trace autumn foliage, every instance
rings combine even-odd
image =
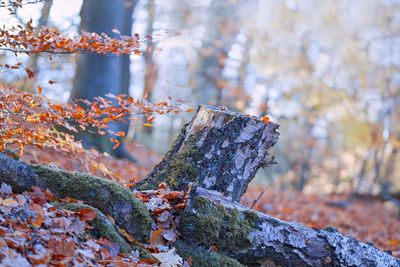
[[[75,158],[79,158],[86,166],[91,158],[100,156],[95,150],[86,151],[80,143],[75,141],[74,137],[68,134],[57,130],[56,126],[65,128],[73,132],[84,131],[89,128],[94,130],[101,135],[109,134],[115,150],[120,144],[119,138],[127,134],[121,131],[115,132],[107,129],[110,123],[120,121],[127,123],[131,120],[137,120],[139,116],[146,114],[148,122],[143,126],[153,126],[151,123],[157,114],[178,113],[182,111],[179,107],[181,100],[174,102],[170,97],[165,101],[153,104],[146,100],[140,101],[124,95],[109,95],[96,97],[94,101],[82,100],[76,100],[72,103],[64,104],[49,100],[41,94],[43,89],[40,85],[30,91],[37,91],[37,94],[20,91],[12,85],[0,84],[0,152],[12,155],[18,152],[19,157],[23,156],[26,147],[35,147],[41,149],[49,149],[66,153]],[[80,36],[71,37],[55,29],[43,28],[37,29],[32,26],[32,19],[25,25],[19,25],[0,29],[0,49],[13,52],[17,56],[22,53],[30,55],[40,53],[89,53],[106,54],[110,53],[118,55],[125,54],[140,54],[140,39],[138,35],[130,36],[121,36],[117,28],[112,31],[119,37],[112,38],[105,34],[92,33],[83,31]],[[28,78],[34,78],[36,73],[21,63],[15,64],[0,64],[0,70],[11,71],[24,68]],[[21,0],[1,2],[0,7],[7,7],[11,14],[15,14],[15,9],[26,3]],[[49,79],[48,83],[52,85],[56,82]],[[103,172],[108,172],[105,168]]]
[[[115,143],[114,149],[118,147],[121,142],[115,137],[124,136],[125,132],[120,131],[116,132],[107,129],[109,123],[119,121],[127,122],[131,120],[136,120],[138,116],[144,113],[157,114],[180,113],[181,109],[169,99],[165,101],[154,104],[144,101],[135,100],[131,97],[127,98],[123,95],[116,95],[108,94],[106,98],[96,97],[94,101],[80,100],[75,103],[65,104],[54,102],[43,96],[18,91],[11,87],[6,87],[4,85],[0,87],[0,151],[7,154],[18,151],[21,158],[26,147],[46,148],[67,153],[74,157],[80,158],[84,164],[89,162],[89,158],[100,156],[95,150],[88,151],[84,149],[80,143],[75,141],[74,137],[66,133],[56,130],[55,126],[62,126],[71,131],[85,130],[89,127],[97,129],[98,134],[103,135],[107,133],[111,136],[111,141]],[[150,123],[154,118],[154,114],[148,117]],[[145,123],[146,127],[153,124]]]

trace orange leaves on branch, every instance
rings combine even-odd
[[[145,113],[149,113],[148,121],[153,121],[156,114],[165,114],[169,112],[179,113],[183,111],[172,99],[153,104],[145,100],[141,101],[122,95],[109,94],[105,97],[95,97],[93,101],[79,100],[71,104],[62,104],[48,99],[44,96],[18,91],[11,86],[7,87],[0,84],[0,152],[7,153],[10,147],[22,157],[25,149],[29,147],[45,148],[55,151],[66,153],[78,159],[89,168],[91,160],[99,156],[98,152],[85,150],[79,142],[75,141],[74,136],[55,130],[54,125],[62,126],[73,132],[94,128],[101,135],[109,134],[114,145],[114,150],[120,146],[120,138],[127,134],[122,131],[114,132],[107,129],[110,123],[121,121],[128,122],[124,118]],[[106,168],[98,165],[96,169],[108,175],[112,175]],[[37,93],[42,93],[42,88],[38,85]],[[146,122],[145,126],[155,126]],[[129,119],[138,119],[134,117]]]
[[[129,36],[118,36],[118,38],[112,38],[104,33],[99,34],[91,32],[82,31],[81,35],[72,37],[57,30],[42,27],[38,32],[32,25],[32,21],[30,21],[23,27],[12,27],[8,29],[0,30],[0,45],[1,49],[18,53],[40,53],[44,52],[51,53],[70,53],[85,52],[101,54],[106,54],[110,53],[118,55],[125,54],[141,54],[139,35]],[[120,35],[118,29],[113,29],[113,33]]]

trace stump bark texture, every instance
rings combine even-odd
[[[195,116],[188,124],[184,125],[179,134],[162,160],[137,187],[144,189],[154,188],[161,182],[165,182],[174,189],[186,189],[189,183],[193,182],[207,189],[216,190],[223,193],[238,202],[247,189],[248,184],[254,177],[259,168],[268,166],[273,160],[269,157],[269,149],[277,142],[279,134],[277,130],[280,125],[273,123],[266,123],[257,118],[221,108],[216,108],[208,106],[200,106]]]

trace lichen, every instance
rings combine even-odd
[[[234,259],[222,254],[202,248],[196,248],[189,245],[183,242],[177,242],[174,244],[177,249],[179,255],[186,259],[191,258],[192,262],[192,267],[201,267],[205,266],[212,267],[222,267],[226,266],[233,267],[245,267],[241,263]]]
[[[62,198],[66,196],[81,200],[90,205],[97,208],[104,213],[108,214],[115,218],[119,225],[129,224],[134,226],[134,233],[127,229],[128,232],[140,241],[147,241],[150,235],[152,219],[149,213],[142,202],[135,197],[129,189],[121,186],[114,182],[99,178],[88,174],[77,172],[72,173],[64,170],[55,169],[41,165],[29,165],[45,184],[56,196]]]
[[[241,212],[236,209],[228,210],[221,206],[216,205],[209,199],[201,196],[197,196],[189,209],[186,209],[181,225],[182,228],[183,238],[187,238],[191,240],[195,243],[207,248],[213,245],[215,246],[220,250],[228,253],[228,255],[238,249],[243,249],[251,247],[251,242],[249,238],[250,232],[255,229],[258,220],[258,216],[256,213],[249,211]]]

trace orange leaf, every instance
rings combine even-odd
[[[37,215],[36,214],[36,218],[33,222],[32,220],[32,224],[35,228],[39,228],[40,227],[42,223],[41,218]]]
[[[271,124],[269,123],[271,123],[269,117],[265,116],[261,118],[261,121],[267,123]]]
[[[47,82],[51,85],[57,82],[50,80]]]
[[[186,112],[190,112],[195,110],[191,108],[192,109],[186,109]]]
[[[159,230],[156,230],[151,233],[151,237],[148,241],[148,243],[152,244],[153,245],[163,244],[164,241],[162,235],[162,229],[157,229]]]
[[[115,134],[118,136],[125,136],[125,132],[121,131],[119,131]]]
[[[107,123],[111,121],[111,118],[105,118],[104,117],[103,122]]]
[[[119,147],[120,145],[119,141],[118,143],[116,143],[113,147],[113,149],[115,149]]]
[[[42,88],[39,86],[37,86],[37,90],[38,94],[41,94],[42,92]]]
[[[135,183],[130,183],[126,185],[126,186],[130,188],[136,185]]]
[[[90,209],[82,209],[78,211],[77,212],[79,216],[82,221],[90,221],[96,218],[97,213]]]
[[[147,119],[150,124],[154,119],[156,117],[153,116],[151,116]]]
[[[153,124],[145,123],[142,125],[149,127],[154,127],[154,125]]]
[[[210,248],[211,251],[218,252],[218,250],[216,246],[215,245],[211,245]]]
[[[139,242],[128,233],[124,229],[120,228],[120,232],[131,242],[136,244],[140,244]]]

